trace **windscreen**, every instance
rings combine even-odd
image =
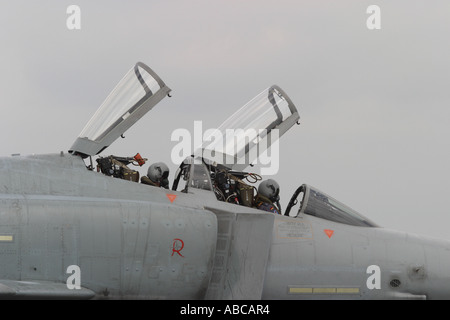
[[[376,227],[377,225],[354,210],[322,192],[309,186],[307,186],[306,198],[302,207],[301,211],[307,214],[320,218],[350,225],[366,227]]]

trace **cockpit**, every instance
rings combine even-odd
[[[254,184],[262,180],[262,175],[270,174],[271,157],[278,157],[277,151],[270,148],[277,147],[278,139],[299,121],[300,117],[294,104],[280,87],[273,85],[263,91],[240,109],[209,135],[197,149],[179,165],[171,187],[172,191],[187,193],[194,193],[198,190],[213,192],[218,201],[254,208],[258,190]],[[98,155],[165,97],[169,96],[170,90],[156,73],[145,64],[138,62],[125,76],[111,93],[82,131],[71,147],[70,152],[83,158],[91,158],[91,165],[87,168],[93,171],[92,156]],[[319,218],[355,226],[372,227],[377,225],[353,210],[329,196],[308,185],[301,185],[293,195],[284,212],[279,208],[278,213],[295,218],[305,214]],[[130,164],[142,166],[147,161],[139,153],[132,157],[122,157],[110,156],[97,158],[97,170],[106,175],[139,183],[139,173],[129,168]],[[242,171],[257,162],[261,162],[261,174]],[[160,186],[149,181],[148,184]],[[164,172],[166,179],[169,172]],[[170,188],[166,182],[165,187]]]
[[[254,207],[254,201],[256,193],[256,189],[252,184],[263,179],[260,175],[254,173],[231,171],[227,170],[223,167],[218,169],[210,166],[205,163],[194,163],[193,158],[188,158],[182,163],[175,176],[175,180],[172,189],[187,193],[195,193],[195,189],[213,191],[219,201],[250,207]],[[318,218],[349,225],[363,227],[378,227],[378,225],[351,208],[319,190],[304,183],[296,190],[283,213],[284,216],[288,216],[296,218],[306,214]],[[183,182],[183,186],[180,191],[178,187]]]

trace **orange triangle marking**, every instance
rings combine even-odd
[[[172,203],[173,203],[177,196],[178,195],[170,194],[166,194],[166,195],[170,201]]]
[[[331,238],[334,232],[334,230],[324,229],[325,234],[330,238]]]

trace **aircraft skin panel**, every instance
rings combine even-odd
[[[94,298],[201,299],[208,297],[215,299],[260,299],[386,299],[447,299],[450,279],[446,266],[450,265],[450,247],[447,241],[433,239],[377,227],[356,227],[304,214],[296,218],[281,216],[242,206],[217,201],[213,192],[195,189],[195,194],[178,192],[113,178],[87,170],[81,158],[65,154],[37,156],[0,158],[0,298],[51,297],[50,290],[64,298],[74,298],[63,289],[70,275],[66,268],[75,264],[81,268],[81,288],[90,290],[76,297],[89,297],[91,290],[95,294]],[[380,267],[380,289],[368,287],[371,265]],[[229,217],[230,229],[226,229],[221,213]],[[222,290],[211,291],[213,285],[227,284]],[[26,289],[21,281],[33,283],[32,288]],[[224,265],[217,265],[222,256]],[[251,264],[259,267],[247,268]]]
[[[447,297],[446,289],[450,284],[450,276],[441,276],[446,273],[442,268],[450,262],[448,242],[440,240],[422,237],[383,228],[375,228],[355,227],[305,215],[299,218],[283,217],[276,217],[273,232],[273,239],[265,281],[263,299],[413,299],[441,299]],[[373,266],[379,267],[379,280],[380,288],[373,288],[371,284],[375,284]]]
[[[16,225],[5,226],[0,219],[2,236],[11,235],[15,239],[9,243],[3,242],[3,249],[0,253],[1,267],[0,276],[21,279],[52,281],[65,283],[70,275],[66,270],[71,265],[79,266],[82,271],[81,282],[83,286],[94,291],[97,295],[114,298],[147,298],[160,299],[189,297],[194,298],[202,298],[207,288],[214,256],[216,239],[216,219],[214,214],[205,211],[166,205],[148,204],[114,201],[108,204],[103,201],[86,205],[82,199],[69,201],[53,200],[49,197],[45,200],[31,200],[7,206],[19,206],[22,210],[21,222]],[[2,201],[1,211],[4,212],[6,201]]]
[[[0,198],[0,279],[17,279],[36,282],[33,288],[38,295],[41,281],[65,285],[71,274],[66,271],[70,265],[79,266],[81,271],[81,286],[95,292],[95,298],[198,299],[203,298],[208,286],[215,252],[217,235],[217,223],[215,214],[207,210],[185,207],[177,204],[184,204],[188,195],[112,178],[91,172],[75,163],[72,167],[68,166],[62,176],[71,179],[85,178],[85,172],[90,174],[86,185],[96,186],[97,194],[103,194],[108,197],[85,197],[86,190],[65,187],[61,184],[68,183],[56,175],[41,174],[52,168],[57,171],[59,162],[70,163],[78,157],[53,155],[36,162],[26,158],[20,160],[12,158],[3,161],[3,166],[13,169],[0,175],[0,184],[3,188]],[[27,193],[17,194],[4,193],[10,190],[14,191],[19,180],[31,182]],[[120,200],[125,186],[133,193],[136,200]],[[168,193],[176,195],[176,203],[172,203],[168,197]],[[12,285],[4,285],[5,293],[9,294]],[[42,189],[49,194],[32,194]],[[42,286],[42,297],[46,297],[46,288]],[[61,292],[61,297],[70,297]],[[62,196],[58,189],[67,194]]]
[[[262,292],[271,241],[271,237],[267,236],[273,228],[273,215],[269,214],[238,214],[236,218],[236,224],[232,239],[233,239],[230,260],[230,269],[228,279],[228,285],[224,293],[224,298],[229,299],[261,299]]]
[[[216,214],[218,223],[218,227],[217,244],[213,269],[211,278],[205,299],[210,300],[226,299],[227,300],[254,300],[261,299],[269,252],[272,239],[270,235],[273,227],[274,215],[258,210],[254,213],[230,212],[225,211],[224,208],[207,208]]]
[[[0,298],[9,299],[90,299],[94,297],[95,293],[89,289],[83,288],[76,290],[71,290],[67,288],[66,284],[60,283],[41,281],[24,281],[4,280],[0,280]]]

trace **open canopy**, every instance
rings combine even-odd
[[[216,130],[207,137],[204,142],[194,153],[195,157],[200,157],[223,165],[234,170],[242,170],[252,163],[267,149],[299,120],[299,115],[295,106],[288,96],[280,87],[273,85],[262,92],[241,108],[229,118]]]
[[[171,91],[153,70],[143,63],[138,62],[124,77],[110,94],[87,124],[73,144],[69,152],[85,157],[99,154],[119,137],[150,110]]]

